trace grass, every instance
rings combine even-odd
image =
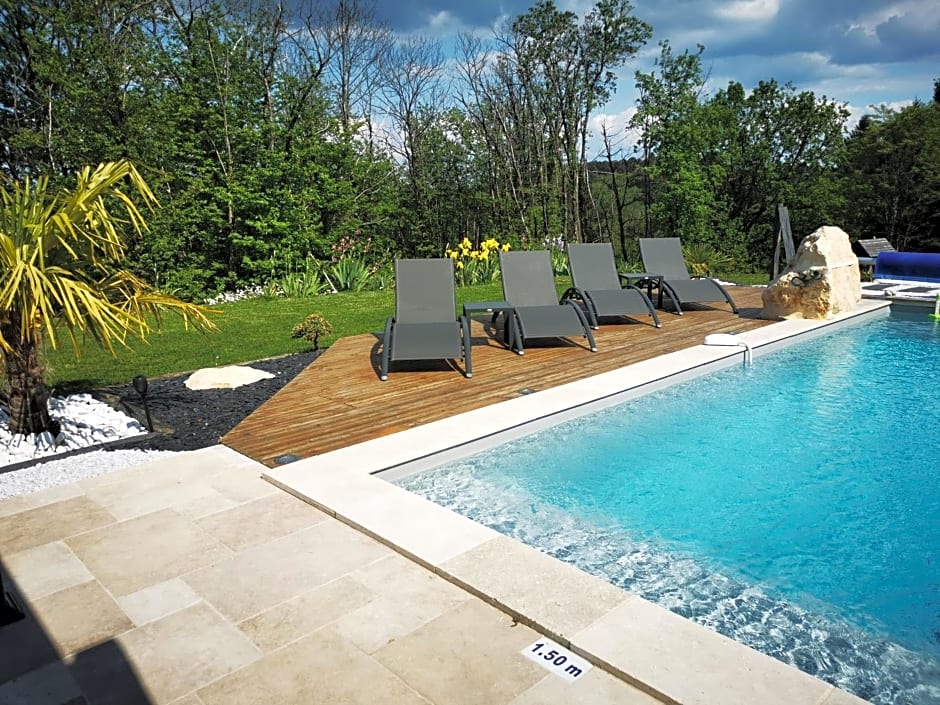
[[[114,356],[90,340],[77,359],[69,343],[47,352],[48,381],[60,389],[74,391],[127,382],[138,374],[153,377],[192,371],[205,367],[241,363],[309,350],[308,342],[290,338],[291,329],[311,313],[319,313],[333,325],[334,334],[320,341],[320,347],[328,347],[336,338],[383,330],[386,318],[394,311],[394,293],[390,291],[365,291],[304,298],[253,299],[211,307],[221,313],[213,318],[219,330],[207,333],[184,329],[180,321],[172,316],[165,317],[162,330],[151,335],[146,342],[134,339],[128,341],[128,347],[117,348]],[[465,301],[502,299],[501,286],[497,283],[458,288],[458,307]]]
[[[131,339],[126,347],[117,348],[113,356],[90,340],[77,359],[69,343],[47,352],[48,381],[62,391],[80,391],[108,385],[127,383],[137,375],[155,377],[193,371],[201,368],[242,363],[309,350],[308,342],[290,338],[291,329],[311,313],[318,313],[333,325],[334,334],[319,341],[321,347],[327,347],[338,338],[383,330],[386,318],[394,312],[394,291],[349,292],[305,298],[259,298],[211,307],[221,314],[213,318],[219,330],[207,333],[184,329],[180,321],[172,316],[166,316],[162,329],[150,336],[146,342]],[[500,283],[491,283],[457,288],[458,310],[465,301],[499,300],[503,296]],[[736,273],[722,277],[744,284],[766,284],[766,275]],[[568,278],[559,278],[556,285],[560,293],[569,286]]]

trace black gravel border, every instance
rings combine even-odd
[[[147,403],[154,428],[152,433],[130,439],[109,448],[175,451],[196,450],[217,444],[224,435],[283,387],[318,357],[321,351],[302,353],[241,364],[275,374],[273,378],[229,389],[189,390],[184,383],[191,373],[148,380]],[[146,415],[140,398],[131,383],[96,390],[92,395],[133,417],[146,427]]]

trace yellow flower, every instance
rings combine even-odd
[[[465,237],[461,243],[461,247],[467,249],[472,249],[472,242],[468,239],[470,238]]]
[[[463,269],[464,267],[464,263],[461,261],[457,261],[456,263],[456,267],[459,269]]]
[[[488,260],[488,258],[489,250],[485,249],[483,251],[479,253],[479,258],[482,260]]]
[[[499,245],[497,240],[493,238],[490,238],[483,243],[483,247],[488,250],[498,249]]]
[[[503,252],[507,252],[511,250],[511,244],[507,242],[503,245],[501,249]]]
[[[457,260],[458,258],[458,252],[457,252],[453,250],[447,250],[446,253],[449,258],[453,260]]]

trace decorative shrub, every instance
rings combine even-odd
[[[303,339],[309,342],[313,347],[314,352],[319,350],[319,341],[321,337],[333,334],[333,327],[324,317],[316,313],[309,315],[299,324],[292,328],[291,337],[297,339]]]
[[[698,244],[691,244],[683,246],[683,255],[692,276],[712,276],[733,270],[735,260],[708,245]]]

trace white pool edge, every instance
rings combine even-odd
[[[274,484],[377,539],[583,656],[596,665],[669,702],[690,703],[863,703],[858,698],[637,597],[387,482],[377,475],[400,477],[556,423],[742,362],[745,349],[699,345],[592,377],[530,394],[270,470],[263,476]],[[752,348],[756,364],[767,353],[838,329],[888,315],[891,302],[864,300],[855,311],[824,321],[786,320],[738,335]]]

